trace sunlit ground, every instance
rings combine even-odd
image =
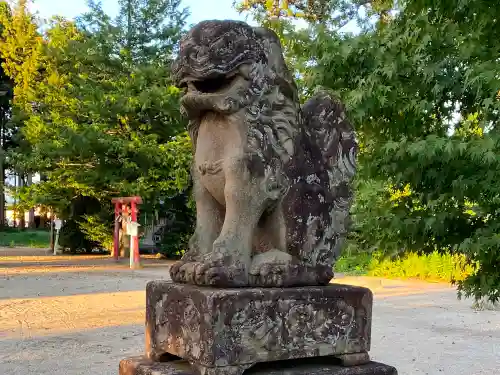
[[[145,298],[144,288],[148,281],[154,279],[168,279],[168,264],[152,259],[145,260],[143,269],[135,271],[128,269],[125,261],[117,265],[110,258],[94,257],[74,258],[68,257],[0,257],[0,373],[16,375],[33,374],[49,375],[70,374],[117,374],[117,365],[121,358],[143,352],[143,339]],[[375,299],[371,355],[374,359],[396,366],[402,375],[429,374],[459,375],[464,374],[495,374],[500,365],[500,313],[492,311],[474,312],[469,301],[457,301],[455,290],[448,285],[357,277],[343,277],[334,282],[366,286],[373,291]]]

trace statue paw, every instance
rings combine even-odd
[[[216,261],[210,261],[203,263],[199,263],[195,268],[194,283],[198,285],[221,287],[242,287],[248,285],[248,276],[246,270],[232,265],[226,265],[226,262]]]
[[[315,279],[314,282],[318,285],[328,285],[334,277],[334,273],[332,267],[328,265],[319,265],[314,268]]]
[[[244,256],[236,250],[241,250],[241,242],[237,239],[225,238],[214,241],[212,252],[206,254],[194,268],[194,278],[193,282],[198,285],[203,285],[219,287],[242,287],[248,285],[248,264],[244,262]]]
[[[170,270],[171,277],[174,282],[193,284],[205,286],[224,287],[239,287],[248,286],[248,264],[244,262],[241,252],[234,251],[242,246],[238,241],[227,240],[217,240],[213,245],[212,252],[202,255],[194,252],[195,256],[190,256],[190,253],[186,253],[182,260],[173,265]]]
[[[314,267],[309,266],[298,261],[289,254],[278,250],[272,250],[267,252],[256,255],[252,260],[252,264],[250,270],[249,282],[251,286],[260,287],[285,287],[298,286],[321,285],[328,285],[333,277],[333,271],[331,267],[318,265]]]
[[[197,262],[194,262],[182,260],[177,262],[170,267],[170,274],[171,278],[174,282],[183,283],[192,283],[194,276],[194,267]]]
[[[272,250],[255,256],[254,256],[250,270],[250,283],[252,286],[269,287],[280,287],[289,286],[292,281],[290,278],[291,274],[290,270],[292,266],[293,257],[290,254],[276,250]]]
[[[242,287],[248,285],[248,276],[245,267],[240,268],[230,263],[226,258],[218,259],[210,259],[210,254],[207,254],[202,261],[181,261],[173,265],[170,270],[171,278],[175,282],[199,285],[203,286],[226,287]]]
[[[196,263],[199,258],[199,254],[196,248],[192,248],[183,255],[182,259],[175,263],[170,267],[170,274],[171,278],[174,282],[185,283],[189,283],[192,278],[193,274],[192,267],[193,269],[193,263]]]
[[[271,265],[273,264],[264,264],[257,268],[252,268],[249,278],[251,286],[260,287],[283,287],[288,286],[288,266],[279,264]]]

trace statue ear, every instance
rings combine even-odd
[[[282,48],[282,45],[278,36],[273,30],[262,27],[253,27],[255,34],[260,40],[266,55],[268,64],[273,71],[277,74],[277,80],[284,91],[284,94],[291,99],[295,101],[297,88],[292,74],[288,68],[285,61]]]
[[[287,70],[283,55],[282,46],[278,36],[275,32],[267,28],[261,27],[254,27],[254,31],[256,35],[260,40],[263,47],[269,64],[273,70],[279,73],[284,72],[282,71]]]
[[[259,38],[264,39],[270,44],[277,44],[281,51],[282,46],[280,40],[278,36],[273,30],[263,27],[255,27],[253,28],[255,33]]]

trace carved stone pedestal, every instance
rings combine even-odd
[[[304,375],[397,375],[397,371],[392,367],[370,361],[368,354],[370,348],[371,330],[372,292],[366,288],[336,284],[320,287],[226,289],[218,289],[161,281],[148,282],[146,293],[146,356],[124,359],[120,364],[120,375]]]
[[[268,363],[254,367],[246,371],[244,375],[397,375],[397,370],[393,367],[378,363],[372,362],[362,365],[347,367],[343,367],[330,358],[326,357],[312,360],[293,360],[289,361]],[[186,361],[161,362],[154,362],[143,357],[135,357],[121,361],[120,366],[120,375],[199,375]],[[222,375],[227,374],[222,371],[216,373]]]
[[[240,375],[255,364],[266,362],[324,356],[337,357],[342,364],[349,366],[369,362],[368,351],[370,347],[372,292],[367,288],[335,284],[323,287],[219,289],[160,281],[153,281],[147,284],[146,321],[146,355],[148,359],[159,362],[168,355],[187,360],[201,375],[217,374]]]

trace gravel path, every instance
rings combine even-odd
[[[145,285],[151,279],[167,278],[167,267],[157,263],[138,271],[127,270],[125,266],[90,260],[78,263],[59,258],[50,262],[32,260],[30,264],[20,259],[0,258],[0,348],[0,375],[116,375],[119,361],[124,357],[142,352],[143,348]],[[400,375],[438,374],[447,375],[492,375],[500,373],[500,311],[472,311],[470,301],[457,301],[455,290],[445,285],[384,280],[373,278],[348,278],[340,278],[338,282],[369,286],[374,291],[375,299],[371,354],[373,359],[397,366]]]

